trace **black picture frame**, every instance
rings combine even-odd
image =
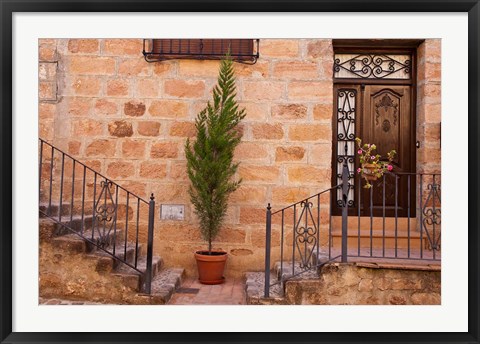
[[[0,343],[165,343],[226,342],[246,343],[287,342],[324,342],[347,343],[360,342],[435,343],[439,342],[460,343],[479,343],[479,250],[480,244],[478,232],[479,225],[478,196],[480,192],[477,174],[479,169],[479,82],[480,78],[479,69],[479,25],[480,5],[478,0],[424,0],[420,1],[350,0],[301,0],[297,1],[239,0],[226,1],[208,0],[180,0],[102,1],[34,0],[0,0],[1,18],[0,65],[0,102],[1,106],[0,121],[0,159],[2,166],[0,184],[0,216],[2,224],[0,231]],[[12,17],[15,12],[181,12],[185,11],[194,12],[416,12],[468,12],[468,148],[470,158],[468,162],[469,183],[468,200],[460,200],[468,205],[469,219],[468,264],[468,333],[384,333],[380,332],[358,333],[316,333],[312,332],[270,333],[250,333],[246,332],[232,333],[77,333],[26,333],[12,332],[12,201],[13,197],[24,197],[29,195],[13,195],[12,146]]]

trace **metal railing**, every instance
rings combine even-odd
[[[62,232],[67,234],[72,233],[82,238],[93,248],[136,271],[140,274],[142,291],[151,294],[153,250],[153,240],[155,201],[152,193],[149,202],[131,192],[77,160],[68,154],[40,138],[39,143],[39,212],[56,223]],[[142,244],[140,237],[146,237],[147,252],[145,257],[141,254]]]
[[[395,181],[388,186],[386,174],[369,188],[363,188],[360,174],[356,180],[357,186],[356,200],[351,191],[353,187],[349,182],[349,168],[344,164],[342,172],[342,183],[274,212],[269,203],[266,212],[266,238],[264,296],[269,297],[271,287],[278,284],[283,285],[288,279],[311,272],[317,273],[319,268],[329,262],[336,261],[344,262],[355,261],[382,260],[386,262],[392,260],[398,262],[402,259],[408,260],[440,261],[441,213],[440,174],[424,173],[388,173],[388,177]],[[270,274],[272,257],[278,259],[278,280],[271,283]],[[341,208],[341,216],[333,216],[332,210],[335,205]],[[402,185],[403,199],[399,201],[400,185]],[[277,242],[272,245],[272,237],[279,237]],[[349,207],[356,208],[356,214],[353,213]],[[362,199],[367,200],[367,204],[362,204]]]

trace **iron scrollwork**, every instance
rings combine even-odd
[[[349,190],[353,191],[349,193],[348,207],[354,206],[354,197],[353,193],[354,187],[354,177],[355,179],[354,169],[355,155],[354,157],[355,131],[356,97],[357,91],[354,89],[339,89],[337,95],[337,102],[338,106],[337,111],[337,142],[342,144],[343,148],[343,152],[341,151],[340,144],[337,147],[337,156],[336,160],[337,164],[337,169],[336,173],[337,179],[337,184],[340,184],[342,179],[342,169],[340,166],[347,164],[349,171],[348,179],[349,181]],[[341,207],[344,204],[342,198],[340,197],[341,191],[337,195],[337,205]]]
[[[387,78],[398,72],[402,71],[406,74],[409,74],[411,69],[411,60],[408,59],[403,62],[398,61],[390,56],[381,54],[359,54],[347,60],[342,62],[340,58],[335,58],[334,63],[334,70],[336,74],[342,69],[351,73],[360,78],[367,79],[380,79]]]
[[[312,268],[313,253],[318,244],[317,239],[318,231],[318,227],[313,217],[312,212],[313,204],[308,201],[302,201],[300,205],[302,209],[294,230],[295,238],[295,245],[300,256],[300,268],[304,270]]]
[[[112,239],[111,234],[115,220],[115,213],[117,206],[114,200],[111,192],[111,188],[113,184],[110,180],[100,181],[101,190],[100,194],[97,199],[95,203],[95,219],[96,219],[94,228],[92,230],[97,233],[96,242],[101,247],[108,247],[110,244]]]
[[[427,249],[438,251],[441,249],[441,245],[440,241],[441,237],[441,206],[440,189],[440,185],[434,181],[432,183],[427,185],[428,194],[424,205],[422,211],[423,219],[421,224],[422,228],[427,236]]]

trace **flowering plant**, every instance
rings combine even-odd
[[[393,166],[391,163],[396,153],[395,149],[387,153],[387,157],[388,161],[380,161],[381,156],[378,154],[374,154],[374,152],[377,148],[375,144],[362,144],[362,140],[360,138],[356,138],[355,140],[358,146],[357,152],[359,156],[361,166],[357,170],[358,173],[362,173],[362,176],[365,178],[366,182],[365,188],[371,188],[370,180],[375,180],[383,176],[386,171],[393,171]]]

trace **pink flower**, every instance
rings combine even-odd
[[[387,167],[388,171],[392,171],[393,170],[393,166],[392,165],[388,165]]]
[[[360,168],[358,168],[357,171],[359,173],[363,170]]]
[[[362,150],[360,148],[357,153],[360,154],[362,154]]]
[[[371,160],[374,160],[375,158],[376,157],[372,155],[371,158]]]

